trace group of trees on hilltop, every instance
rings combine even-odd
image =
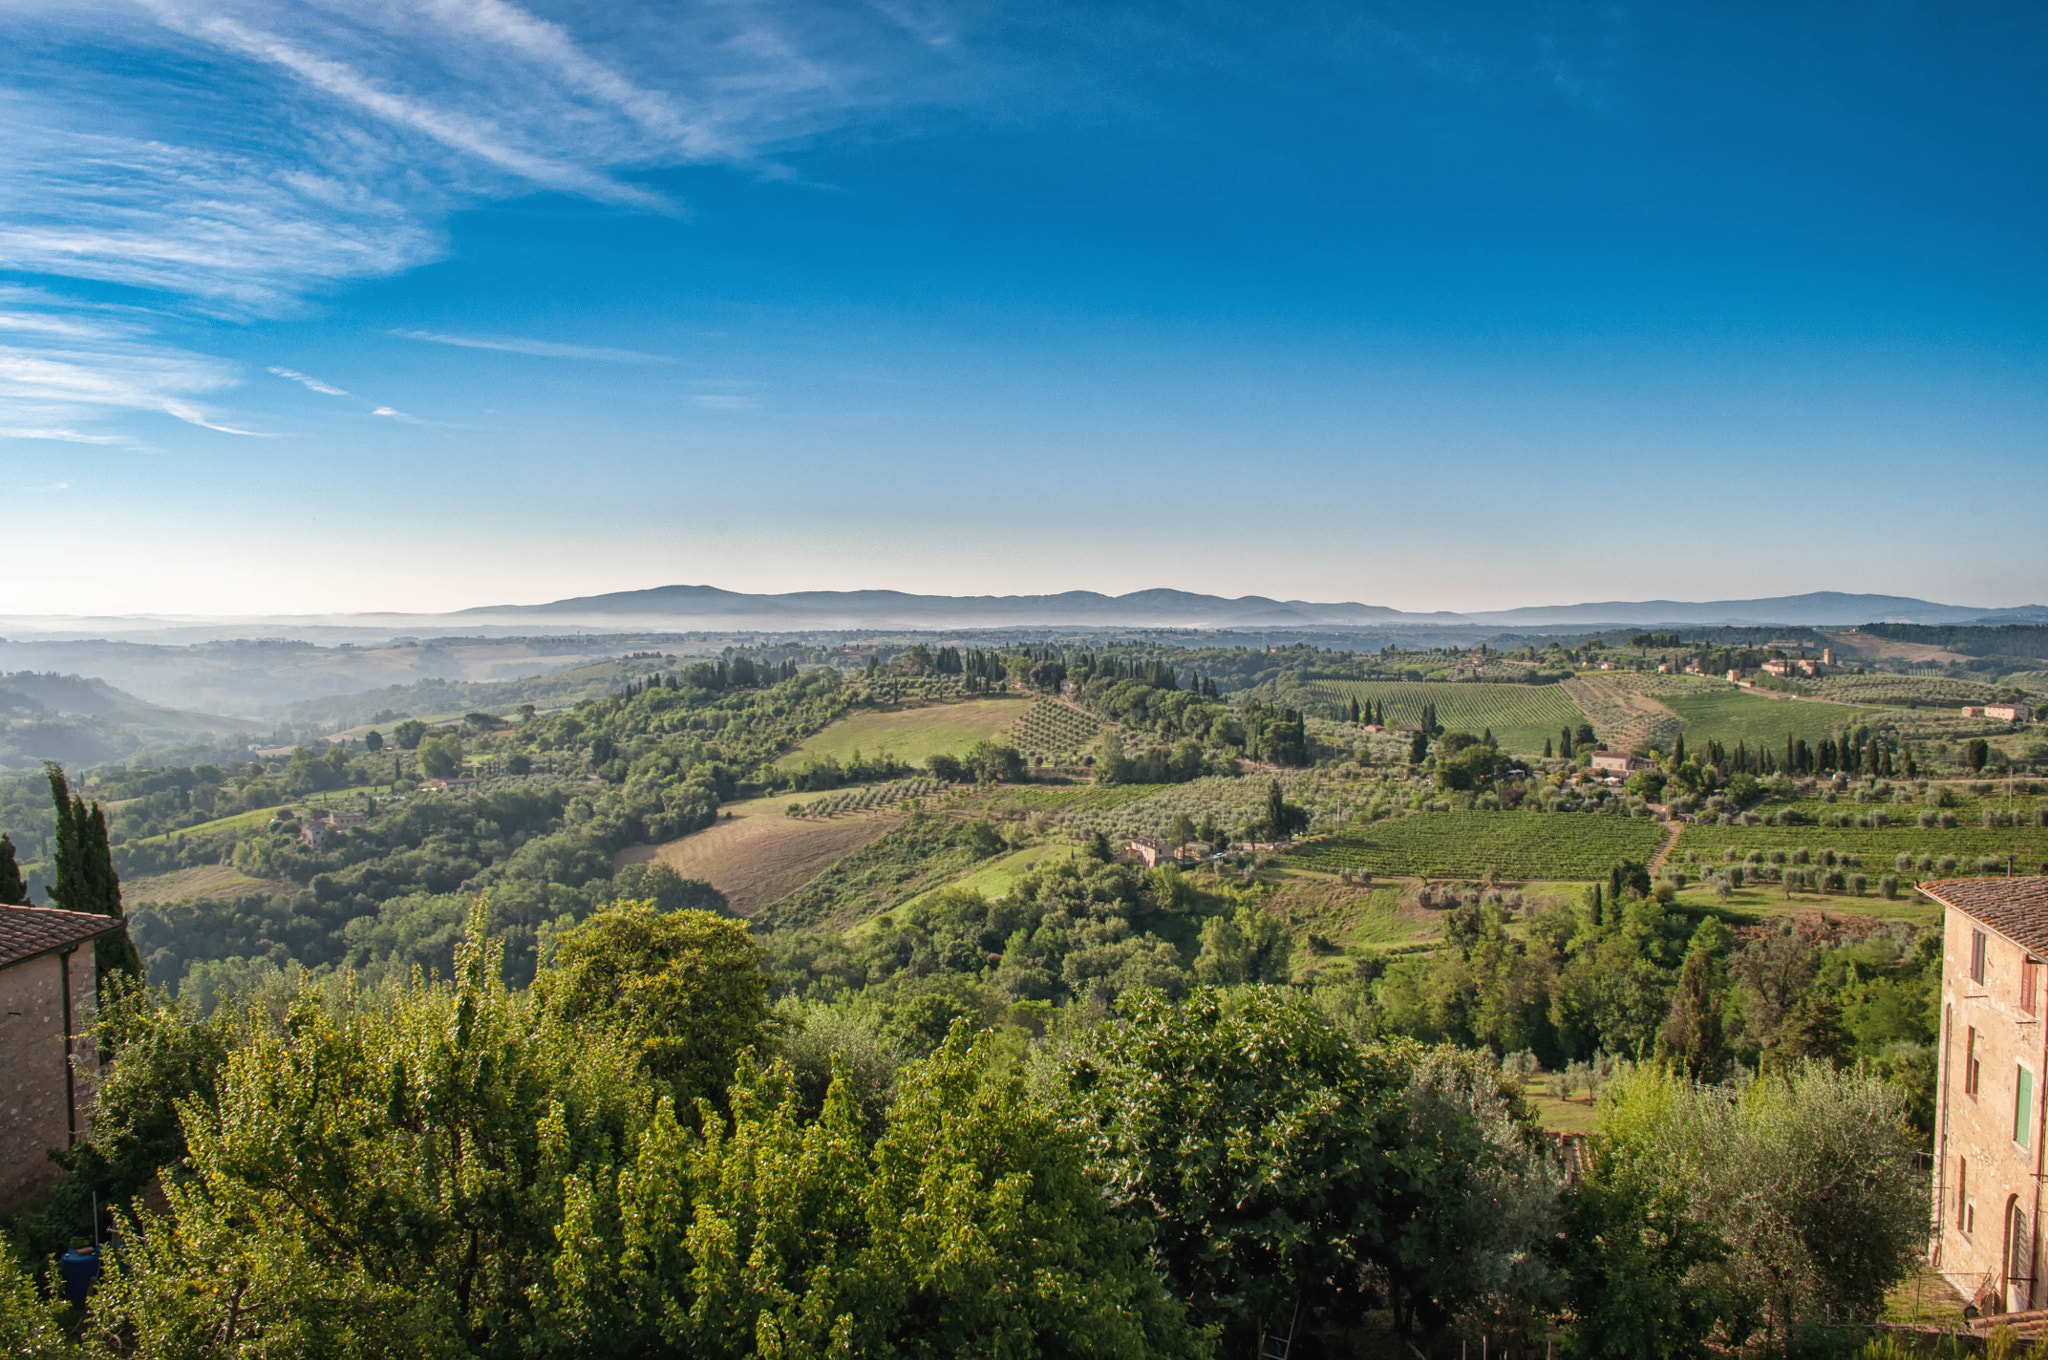
[[[109,999],[102,1032],[123,1054],[62,1190],[32,1229],[40,1243],[88,1228],[96,1195],[119,1239],[71,1340],[10,1258],[0,1259],[0,1346],[28,1355],[796,1356],[1241,1355],[1273,1336],[1336,1354],[1449,1335],[1528,1350],[1559,1326],[1568,1356],[1686,1356],[1872,1313],[1925,1227],[1897,1100],[1871,1077],[1806,1065],[1778,1069],[1738,1091],[1708,1088],[1652,1065],[1616,1077],[1607,1138],[1573,1190],[1513,1079],[1482,1053],[1363,1036],[1342,1011],[1269,986],[1142,989],[1033,1043],[959,1019],[910,1052],[882,1043],[856,1008],[770,1005],[761,952],[741,922],[623,902],[565,933],[529,989],[508,989],[480,907],[470,915],[451,976],[381,985],[288,978],[209,1015],[135,988]]]

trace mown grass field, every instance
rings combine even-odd
[[[883,754],[917,765],[937,753],[957,754],[977,740],[996,737],[1031,710],[1031,700],[1020,697],[991,697],[898,710],[864,710],[837,721],[811,737],[777,762],[782,768],[798,768],[814,760],[827,757],[844,762],[856,751],[870,757]]]
[[[1715,915],[1736,926],[1777,919],[1822,916],[1830,918],[1864,917],[1887,922],[1901,922],[1921,927],[1939,924],[1943,909],[1904,884],[1897,899],[1885,899],[1876,888],[1877,875],[1871,874],[1871,885],[1864,895],[1797,891],[1787,894],[1782,884],[1752,883],[1734,891],[1726,900],[1718,898],[1702,881],[1691,882],[1676,895],[1676,905],[1685,910]]]
[[[869,845],[903,823],[904,815],[890,810],[828,818],[789,818],[782,811],[792,800],[785,796],[728,803],[715,824],[676,841],[624,850],[615,860],[616,866],[660,860],[683,878],[708,882],[725,894],[734,913],[745,916],[797,891],[849,853]]]
[[[1347,885],[1324,879],[1290,876],[1264,904],[1266,910],[1279,916],[1300,933],[1317,935],[1338,948],[1370,951],[1428,943],[1440,934],[1442,914],[1422,909],[1395,884],[1377,884],[1367,887]]]
[[[290,891],[294,885],[284,880],[252,877],[229,865],[205,865],[170,872],[127,879],[122,884],[123,905],[127,907],[186,901],[198,898],[224,899],[256,894],[273,895]]]
[[[1954,828],[1886,827],[1882,828],[1788,827],[1697,825],[1685,827],[1673,852],[1672,864],[1684,864],[1689,853],[1703,866],[1726,862],[1726,851],[1734,848],[1739,858],[1754,849],[1761,852],[1806,850],[1811,857],[1824,848],[1861,857],[1864,872],[1872,877],[1895,870],[1896,855],[1903,853],[1937,859],[1950,854],[1958,859],[1957,875],[1976,875],[1978,857],[2014,855],[2016,873],[2039,873],[2048,865],[2048,829],[2034,827],[1996,828],[1961,826]]]
[[[360,801],[349,796],[366,791],[358,788],[316,794],[287,803],[228,815],[175,831],[140,839],[135,844],[162,844],[172,837],[184,839],[228,833],[241,834],[255,829],[271,821],[283,808],[310,809],[317,815],[329,807],[360,807]]]
[[[1007,895],[1013,885],[1027,873],[1041,866],[1073,859],[1079,856],[1079,848],[1066,844],[1040,844],[1021,849],[984,862],[962,877],[919,894],[912,902],[923,900],[939,892],[957,889],[972,891],[989,901]]]
[[[1480,682],[1378,681],[1313,681],[1310,689],[1344,703],[1355,697],[1362,705],[1368,700],[1385,705],[1388,722],[1393,726],[1419,725],[1424,704],[1435,704],[1439,724],[1448,730],[1478,734],[1490,728],[1498,744],[1512,753],[1539,756],[1546,740],[1556,741],[1560,731],[1588,720],[1561,686]]]
[[[1708,685],[1688,692],[1661,693],[1656,698],[1680,717],[1689,748],[1697,748],[1710,738],[1732,749],[1739,740],[1753,751],[1761,747],[1781,751],[1788,736],[1806,740],[1811,746],[1838,728],[1862,722],[1873,722],[1884,716],[1882,709],[1786,698],[1769,698],[1735,688]]]
[[[1664,825],[1654,820],[1599,814],[1496,812],[1415,813],[1366,827],[1355,827],[1287,853],[1283,861],[1291,867],[1324,871],[1363,870],[1394,876],[1479,879],[1494,871],[1504,879],[1586,881],[1601,879],[1623,858],[1646,862],[1664,842]]]

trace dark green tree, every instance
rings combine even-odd
[[[1973,773],[1981,773],[1988,761],[1989,755],[1988,743],[1983,738],[1969,740],[1965,747],[1965,758]]]
[[[66,910],[98,914],[119,919],[123,917],[119,881],[113,866],[104,812],[96,802],[89,809],[83,799],[71,794],[61,766],[52,763],[47,768],[56,819],[55,880],[50,891],[51,905]],[[103,1001],[107,998],[109,981],[115,974],[139,983],[145,970],[124,922],[119,929],[99,938],[95,944],[96,992]]]
[[[15,847],[8,836],[0,834],[0,905],[30,905],[25,882],[18,867]]]
[[[1660,1037],[1662,1050],[1695,1080],[1718,1081],[1724,1073],[1728,1056],[1720,1009],[1721,993],[1716,984],[1716,953],[1726,950],[1731,937],[1726,927],[1710,916],[1696,929],[1685,956],[1671,1010]]]

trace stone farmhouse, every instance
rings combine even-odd
[[[121,924],[113,917],[47,908],[0,905],[0,1097],[0,1210],[17,1210],[43,1197],[62,1175],[48,1153],[68,1146],[87,1131],[91,1108],[91,1086],[79,1078],[79,1069],[95,1067],[95,1053],[89,1034],[95,990],[95,970],[91,942]]]
[[[2037,1265],[2048,1137],[2041,1083],[2048,1070],[2048,1039],[2044,1039],[2044,974],[2048,974],[2048,877],[1951,879],[1921,885],[1920,891],[1945,907],[1941,1053],[1936,1098],[1936,1158],[1933,1183],[1935,1232],[1930,1261],[1956,1288],[1986,1312],[2021,1311],[2048,1303]]]
[[[1151,837],[1138,837],[1127,841],[1124,855],[1130,862],[1139,863],[1149,869],[1158,867],[1163,864],[1174,862],[1175,856],[1173,850],[1163,839]]]
[[[1637,771],[1652,768],[1652,761],[1623,752],[1600,749],[1592,752],[1590,758],[1591,768],[1598,771],[1625,775]]]
[[[2032,711],[2028,705],[2015,703],[1967,705],[1961,709],[1961,716],[2013,723],[2022,723],[2032,721]]]

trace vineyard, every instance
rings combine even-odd
[[[800,802],[790,802],[784,814],[793,818],[824,818],[896,807],[931,795],[945,787],[939,780],[928,777],[918,777],[847,790]]]
[[[1780,750],[1789,736],[1817,745],[1821,738],[1843,727],[1878,721],[1888,715],[1879,710],[1794,699],[1772,699],[1729,686],[1708,684],[1693,692],[1661,695],[1663,703],[1681,718],[1689,747],[1699,748],[1709,737],[1732,749],[1739,741],[1753,751],[1760,747]]]
[[[1389,725],[1396,727],[1420,725],[1425,704],[1435,705],[1438,723],[1447,730],[1466,731],[1476,735],[1490,729],[1502,749],[1526,756],[1540,755],[1546,740],[1555,741],[1563,728],[1575,728],[1588,719],[1562,686],[1479,682],[1387,681],[1313,681],[1310,690],[1336,704],[1348,705],[1352,699],[1384,705]]]
[[[1512,812],[1415,813],[1367,827],[1352,827],[1331,838],[1307,844],[1287,853],[1287,862],[1296,867],[1329,872],[1366,870],[1380,875],[1478,879],[1493,873],[1510,880],[1598,880],[1622,859],[1647,862],[1663,842],[1664,826],[1652,819],[1588,814],[1543,814]]]
[[[1079,762],[1081,753],[1100,732],[1100,724],[1090,715],[1050,698],[1041,698],[1010,728],[1003,733],[1003,738],[1013,744],[1029,759],[1057,765],[1071,765]]]

